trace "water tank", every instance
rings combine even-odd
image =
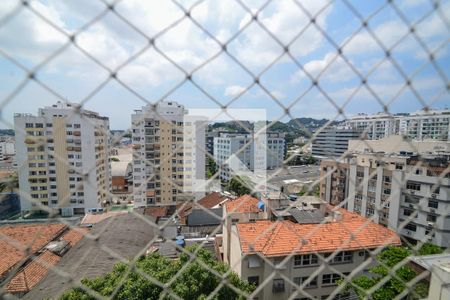
[[[260,210],[264,210],[265,208],[265,204],[261,199],[257,204],[258,209]]]
[[[288,196],[290,201],[296,201],[298,199],[297,195],[293,194],[292,194]]]

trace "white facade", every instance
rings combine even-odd
[[[15,155],[15,146],[14,142],[4,141],[5,142],[0,142],[0,160],[2,160],[6,159]]]
[[[337,171],[341,172],[340,179],[346,186],[343,194],[337,194],[340,202],[347,199],[346,207],[350,211],[354,211],[365,217],[372,218],[374,222],[384,225],[404,236],[419,241],[428,241],[439,246],[450,247],[450,218],[447,213],[450,209],[450,174],[441,174],[449,165],[448,157],[417,158],[408,156],[383,156],[368,154],[359,154],[347,164],[337,165]],[[330,189],[335,189],[339,183],[335,180],[330,180],[331,176],[327,176],[323,181],[322,198],[327,200]],[[333,166],[328,166],[324,172],[332,172]],[[323,161],[322,168],[328,164]]]
[[[322,157],[339,157],[346,153],[349,147],[349,140],[358,139],[360,138],[362,134],[361,129],[357,129],[348,127],[329,127],[321,130],[317,134],[312,140],[312,155]]]
[[[220,168],[220,178],[227,181],[233,176],[233,172],[246,171],[273,169],[282,167],[284,158],[285,146],[284,134],[270,133],[256,135],[243,133],[228,133],[222,132],[218,137],[214,137],[214,157],[215,161]],[[239,160],[240,164],[235,164],[229,159],[234,154]]]
[[[365,131],[369,139],[376,140],[392,135],[401,134],[411,139],[420,140],[429,139],[450,140],[450,110],[446,109],[444,110],[439,110],[419,111],[409,114],[390,115],[386,114],[380,114],[370,115],[360,114],[345,121],[345,126],[350,126],[356,129]]]
[[[76,104],[58,102],[54,105],[40,109],[37,116],[29,114],[16,114],[14,119],[15,125],[17,151],[16,156],[18,166],[21,208],[24,213],[35,210],[47,210],[51,212],[58,212],[61,208],[75,213],[84,213],[90,208],[98,208],[104,203],[109,201],[110,180],[109,147],[109,119],[101,116],[97,113],[82,109]]]
[[[194,198],[199,199],[204,196],[204,192],[196,190],[196,183],[205,179],[205,149],[198,146],[204,147],[206,122],[201,118],[188,115],[188,111],[181,105],[175,102],[168,102],[164,101],[153,105],[147,105],[140,110],[136,110],[132,117],[133,168],[133,195],[135,207],[141,207],[150,204],[173,204]]]

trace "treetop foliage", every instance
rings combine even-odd
[[[221,282],[225,283],[216,294],[213,299],[245,299],[242,295],[235,292],[229,285],[231,285],[245,293],[249,294],[254,290],[254,286],[242,280],[233,272],[229,272],[228,266],[215,260],[214,254],[207,250],[200,248],[192,260],[190,255],[183,253],[179,254],[179,259],[173,260],[156,253],[140,258],[136,264],[136,270],[131,270],[127,264],[119,263],[115,265],[113,271],[94,279],[83,279],[82,284],[104,296],[111,296],[123,280],[123,282],[113,299],[160,299],[161,294],[169,291],[184,299],[204,299],[214,292]],[[65,292],[61,297],[62,300],[73,300],[78,299],[87,300],[96,299],[80,288],[75,288]],[[170,284],[168,289],[164,289],[139,273],[141,272],[166,285],[175,278]],[[194,254],[198,246],[192,246],[185,249]],[[169,293],[162,298],[171,298]],[[211,270],[216,272],[222,276],[215,275]]]

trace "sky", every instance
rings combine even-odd
[[[376,113],[387,109],[389,113],[411,112],[428,107],[440,109],[450,106],[449,82],[450,68],[449,41],[450,31],[450,1],[441,1],[438,9],[434,9],[432,1],[416,0],[393,1],[394,5],[381,1],[334,1],[318,0],[240,1],[169,1],[131,0],[115,1],[114,12],[107,9],[106,0],[34,0],[25,8],[20,1],[2,0],[0,6],[0,128],[12,128],[14,113],[37,113],[38,108],[49,105],[61,100],[82,103],[84,107],[109,117],[112,129],[129,129],[133,111],[148,103],[163,100],[177,101],[189,108],[249,108],[266,109],[269,120],[287,121],[292,117],[340,119],[359,113]],[[28,79],[31,72],[38,82]],[[434,60],[430,64],[430,52]]]

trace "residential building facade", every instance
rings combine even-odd
[[[133,168],[133,195],[135,208],[155,204],[173,204],[193,199],[198,199],[204,196],[204,192],[195,190],[196,181],[205,179],[205,152],[204,147],[206,122],[202,118],[188,115],[188,111],[181,105],[175,102],[164,101],[154,104],[150,104],[135,112],[132,116]]]
[[[321,165],[322,173],[320,191],[321,198],[335,204],[346,200],[345,205],[349,211],[353,211],[391,229],[412,240],[425,241],[444,247],[450,247],[450,219],[447,212],[450,208],[450,175],[447,170],[450,156],[446,155],[423,156],[405,155],[356,154],[355,156],[342,163],[323,161]]]
[[[339,157],[343,155],[348,150],[349,140],[357,139],[361,137],[362,131],[355,129],[347,127],[328,127],[319,131],[316,136],[312,140],[312,155],[320,157]]]
[[[18,168],[21,208],[23,213],[38,210],[44,210],[69,214],[83,214],[90,208],[97,208],[110,201],[109,193],[110,189],[110,165],[108,156],[110,144],[109,139],[109,119],[94,112],[83,109],[76,104],[58,102],[57,104],[39,109],[38,115],[24,114],[16,114],[14,118],[16,137],[16,156]]]
[[[283,133],[267,133],[263,134],[245,133],[221,132],[218,137],[214,137],[214,158],[216,163],[220,168],[220,178],[226,181],[230,180],[234,172],[244,171],[248,170],[253,171],[256,169],[262,170],[279,168],[283,165],[285,150],[285,141]],[[238,165],[229,159],[234,155],[239,161]]]
[[[397,234],[389,229],[371,222],[357,214],[329,206],[315,197],[299,197],[297,204],[288,199],[268,199],[259,201],[249,196],[245,196],[226,203],[225,212],[234,214],[229,218],[234,220],[224,224],[222,248],[224,252],[224,260],[240,277],[258,286],[255,296],[259,299],[337,299],[345,299],[348,295],[337,290],[339,281],[351,273],[355,274],[364,270],[360,267],[369,256],[369,251],[389,245],[400,245],[400,240]],[[316,216],[311,219],[303,218],[312,214]]]
[[[356,129],[364,131],[369,139],[374,140],[380,139],[392,135],[396,135],[400,134],[410,139],[417,140],[433,139],[450,141],[450,109],[444,109],[442,110],[431,110],[425,111],[423,110],[408,114],[401,114],[391,115],[383,113],[372,115],[359,114],[345,121],[345,125]]]

